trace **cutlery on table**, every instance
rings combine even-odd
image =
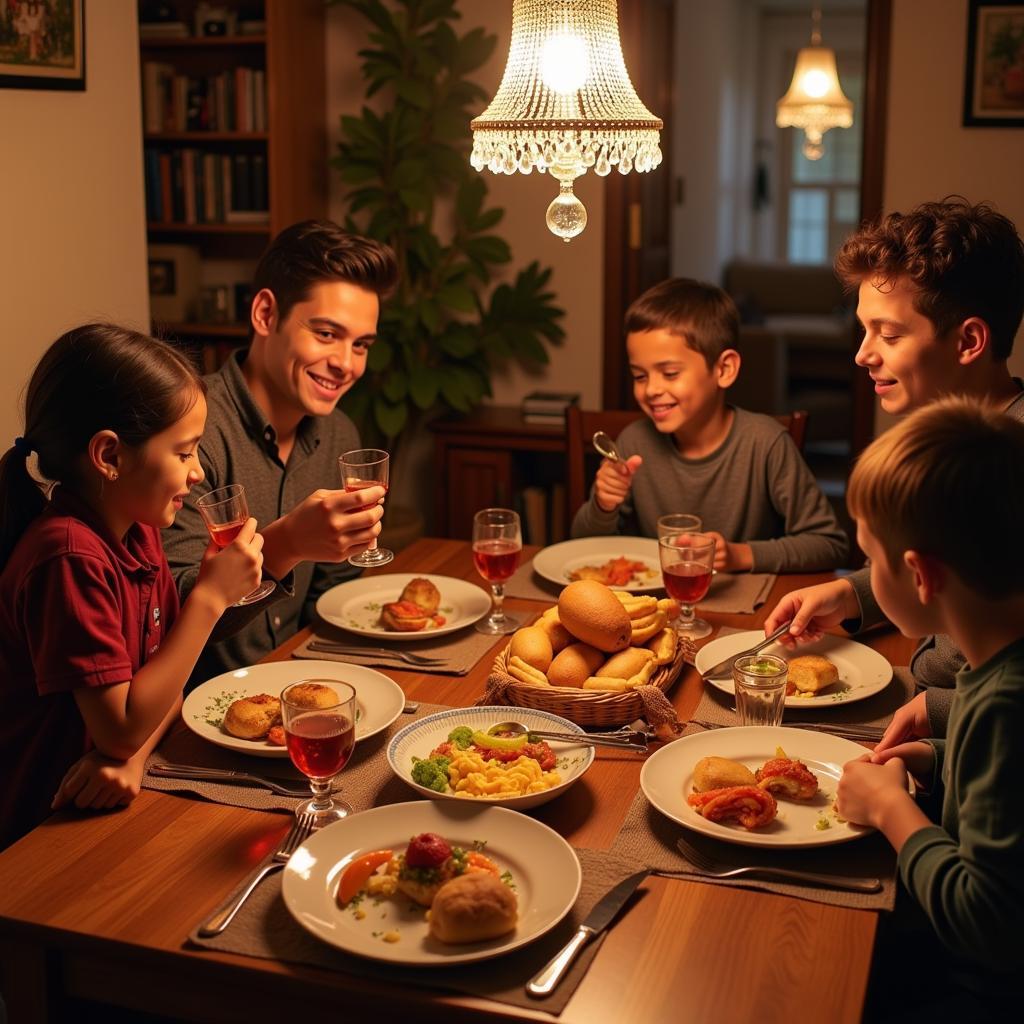
[[[298,846],[311,834],[314,821],[314,814],[306,813],[294,819],[291,828],[272,855],[270,861],[260,866],[252,873],[241,891],[226,905],[212,915],[198,930],[198,936],[205,938],[210,938],[223,932],[263,878],[285,865]]]
[[[727,676],[731,677],[733,663],[739,658],[756,654],[782,636],[790,626],[790,622],[786,622],[771,634],[750,648],[731,655],[701,674],[703,680]]]
[[[538,997],[549,996],[587,943],[607,927],[637,887],[651,872],[647,869],[643,869],[620,882],[601,898],[567,944],[526,986],[527,995]]]
[[[750,875],[802,882],[848,891],[871,893],[880,891],[882,887],[879,878],[835,876],[806,871],[786,869],[770,866],[752,865],[733,867],[716,860],[680,837],[676,842],[677,847],[697,873],[710,877],[729,878]],[[688,873],[657,870],[653,873],[670,877],[685,877]]]
[[[149,765],[148,773],[157,777],[233,783],[252,783],[265,788],[276,794],[289,797],[305,798],[309,796],[309,788],[296,781],[294,786],[287,785],[283,782],[270,779],[244,771],[222,769],[198,766],[162,763]]]
[[[876,742],[880,740],[885,730],[881,727],[836,723],[806,723],[795,721],[786,721],[782,724],[787,728],[803,729],[868,742]],[[693,719],[690,723],[706,729],[730,728],[729,724]]]
[[[446,659],[438,657],[421,655],[410,652],[379,647],[350,645],[341,643],[319,640],[311,640],[308,645],[309,651],[350,655],[366,655],[379,656],[404,662],[412,666],[433,667],[442,667],[445,663]]]
[[[648,739],[647,733],[626,728],[612,733],[576,733],[540,730],[527,727],[520,722],[509,721],[496,724],[488,729],[488,733],[493,735],[500,734],[526,735],[544,739],[549,739],[596,746],[602,746],[646,752]]]

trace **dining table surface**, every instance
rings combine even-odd
[[[59,812],[0,854],[0,987],[11,1024],[49,1020],[65,998],[97,1003],[176,1020],[217,1021],[319,1018],[320,1013],[381,1021],[546,1020],[577,1024],[674,1021],[860,1021],[879,914],[738,887],[651,876],[644,884],[647,893],[617,918],[582,981],[560,1015],[409,984],[389,985],[379,978],[199,948],[186,944],[186,937],[253,868],[254,849],[265,853],[287,829],[285,816],[144,789],[128,808],[112,813]],[[596,747],[596,759],[587,775],[560,797],[529,812],[579,848],[610,849],[639,788],[643,758],[629,752]],[[469,674],[460,677],[387,669],[410,701],[467,707],[481,698],[494,657],[508,641],[497,637]],[[400,552],[385,571],[439,574],[479,583],[468,541],[421,538]],[[768,599],[753,615],[704,613],[715,626],[758,628],[784,592],[834,577],[821,573],[779,576]],[[703,683],[688,663],[668,694],[682,722],[693,716]],[[906,664],[914,644],[891,629],[871,632],[860,639],[896,665]],[[540,601],[506,598],[506,611],[527,621],[548,606]],[[309,636],[308,628],[283,644],[265,660],[284,660]]]

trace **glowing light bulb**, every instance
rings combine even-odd
[[[830,81],[829,76],[823,71],[819,69],[811,69],[803,77],[801,84],[804,92],[809,96],[816,99],[823,97],[829,91]]]
[[[560,94],[569,94],[577,91],[584,85],[590,73],[588,53],[585,41],[578,36],[563,33],[549,36],[544,43],[541,54],[541,74],[543,82],[551,89]]]

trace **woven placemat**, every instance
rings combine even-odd
[[[766,601],[777,579],[777,575],[760,573],[734,573],[718,572],[713,576],[708,593],[697,605],[699,611],[732,614],[751,614]]]
[[[513,575],[505,584],[505,596],[521,599],[536,600],[555,605],[561,592],[567,583],[560,584],[552,582],[536,573],[533,568],[533,559],[519,566]]]

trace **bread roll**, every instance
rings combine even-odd
[[[645,646],[654,653],[656,664],[661,665],[667,664],[672,661],[675,655],[677,635],[673,629],[665,627],[646,642]]]
[[[631,622],[628,612],[608,587],[594,580],[581,580],[569,584],[561,593],[558,603],[559,619],[569,632],[582,641],[610,654],[628,647],[632,633]]]
[[[288,699],[291,704],[299,707],[311,709],[331,707],[338,704],[340,700],[338,693],[332,688],[326,685],[310,682],[294,684],[288,691]]]
[[[520,629],[513,634],[510,645],[510,656],[516,656],[542,673],[546,673],[554,656],[551,641],[547,633],[537,626],[529,626]]]
[[[605,659],[604,653],[585,643],[573,643],[554,657],[547,672],[548,681],[554,686],[578,687],[602,665]]]
[[[717,756],[707,756],[698,761],[694,767],[693,790],[699,793],[731,787],[757,785],[754,773],[741,763]]]
[[[667,620],[665,613],[660,610],[642,620],[633,620],[630,643],[635,646],[644,644],[653,637],[660,633],[665,627]]]
[[[434,897],[430,912],[429,929],[431,935],[442,942],[452,944],[476,942],[500,936],[513,930],[517,923],[517,900],[514,892],[488,871],[470,871],[455,878],[443,885]]]
[[[271,728],[281,721],[280,704],[279,698],[266,694],[259,694],[234,701],[228,708],[222,723],[224,730],[234,737],[245,739],[259,739],[265,737]]]
[[[654,652],[642,647],[630,647],[625,650],[617,653],[608,658],[593,674],[599,677],[618,677],[627,679],[642,671],[646,665],[654,659]]]
[[[517,656],[511,656],[508,661],[508,674],[519,681],[528,685],[543,686],[550,686],[549,681],[545,674],[527,663]]]
[[[828,659],[819,655],[804,655],[788,660],[788,682],[793,684],[800,692],[818,692],[838,681],[839,676],[836,666]]]
[[[398,600],[415,603],[428,616],[433,616],[436,612],[439,605],[441,596],[436,586],[429,580],[425,578],[414,578],[405,586]]]
[[[560,621],[558,617],[557,606],[548,609],[534,625],[546,633],[550,641],[553,654],[557,654],[573,643],[575,639]]]

